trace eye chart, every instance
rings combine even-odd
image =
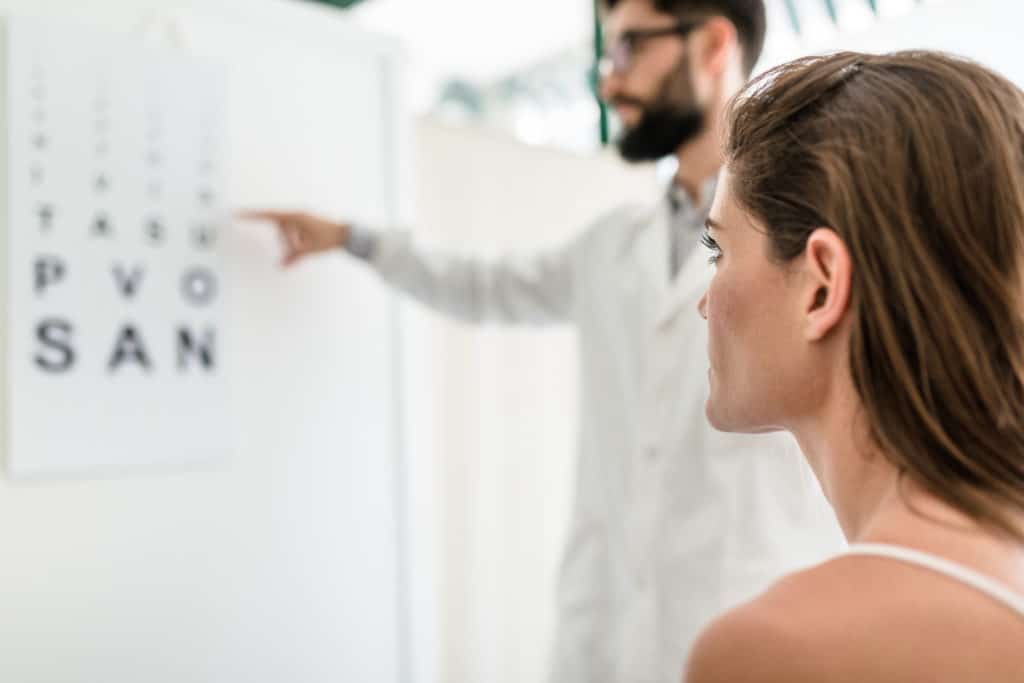
[[[7,288],[5,433],[10,474],[32,476],[178,464],[224,457],[228,448],[222,329],[222,279],[217,254],[218,233],[224,220],[221,195],[224,73],[219,69],[170,49],[155,49],[125,38],[56,22],[16,17],[7,21]]]

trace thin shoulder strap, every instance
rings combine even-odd
[[[958,564],[934,555],[899,546],[873,543],[850,544],[847,555],[875,556],[889,558],[920,566],[945,575],[974,588],[1011,608],[1024,617],[1024,597],[1017,594],[1005,586],[978,572]]]

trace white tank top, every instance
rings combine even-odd
[[[890,558],[926,568],[947,576],[979,591],[1004,604],[1024,618],[1024,596],[1018,595],[1007,587],[980,573],[951,561],[926,553],[898,546],[884,544],[865,543],[850,545],[847,554]]]

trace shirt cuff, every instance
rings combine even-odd
[[[345,244],[343,248],[352,255],[362,260],[367,261],[371,260],[376,252],[379,240],[379,236],[375,231],[358,224],[350,224],[348,236]]]

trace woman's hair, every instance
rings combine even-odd
[[[849,365],[875,443],[901,472],[980,523],[1022,541],[1024,531],[1018,524],[1024,511],[1024,311],[1024,94],[1008,80],[970,61],[937,52],[914,51],[880,55],[846,53],[801,59],[767,72],[747,86],[731,107],[725,153],[732,189],[741,206],[765,226],[772,258],[784,264],[803,253],[809,234],[820,226],[833,229],[848,247],[853,266]]]

